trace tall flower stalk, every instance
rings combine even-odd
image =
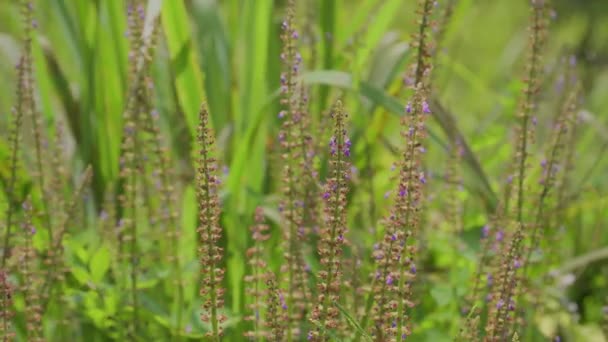
[[[32,28],[35,24],[33,17],[33,5],[31,1],[23,0],[20,2],[22,18],[24,22],[24,35],[23,39],[24,49],[16,67],[17,76],[16,104],[12,109],[13,122],[9,137],[10,155],[9,167],[10,171],[7,188],[8,202],[5,218],[5,232],[3,245],[2,268],[6,266],[7,260],[10,255],[11,243],[10,244],[12,226],[16,208],[14,204],[20,201],[14,197],[17,192],[15,188],[17,181],[17,172],[19,160],[21,137],[21,131],[24,118],[29,116],[33,118],[33,95],[32,56],[31,50],[32,34]],[[36,142],[37,152],[39,151],[38,144]],[[40,162],[40,158],[38,158],[37,166]],[[41,172],[42,166],[37,169]]]
[[[28,341],[42,341],[42,331],[41,318],[42,313],[40,301],[40,294],[39,289],[40,283],[36,273],[36,266],[37,256],[33,244],[33,236],[37,233],[32,221],[32,207],[28,199],[22,206],[25,219],[22,225],[22,243],[19,254],[17,254],[18,259],[19,271],[21,278],[21,290],[25,305],[24,314],[26,322],[26,333]]]
[[[0,270],[0,315],[2,322],[0,326],[0,337],[3,342],[12,341],[16,334],[12,331],[12,327],[11,320],[14,314],[12,310],[12,306],[13,302],[12,299],[14,291],[13,287],[10,283],[8,278],[8,274],[4,270]]]
[[[325,202],[324,209],[325,223],[319,234],[320,238],[318,246],[318,252],[322,268],[318,275],[318,295],[316,303],[311,315],[311,321],[318,329],[309,333],[308,338],[315,341],[328,341],[327,331],[334,330],[339,327],[339,309],[333,304],[339,301],[342,283],[342,256],[347,232],[346,211],[348,187],[348,182],[350,178],[350,164],[348,160],[351,154],[351,143],[346,133],[345,124],[346,115],[343,110],[342,103],[338,101],[331,115],[334,121],[334,131],[329,143],[330,149],[330,175],[327,180],[324,191],[322,196]]]
[[[227,318],[218,311],[224,306],[222,282],[225,272],[221,265],[223,256],[223,248],[218,245],[222,235],[222,229],[219,224],[219,217],[220,213],[218,187],[219,181],[216,161],[211,154],[214,142],[214,136],[209,124],[209,115],[205,105],[203,103],[199,115],[199,121],[197,138],[199,151],[198,156],[198,163],[196,180],[197,184],[197,195],[199,207],[199,226],[197,230],[199,234],[199,254],[201,270],[203,277],[203,282],[200,292],[204,300],[201,320],[211,325],[212,330],[206,334],[212,341],[220,341],[222,334],[222,324]]]
[[[511,313],[515,311],[516,304],[514,298],[518,287],[519,273],[523,260],[522,244],[530,227],[525,215],[525,184],[527,176],[529,150],[533,140],[534,127],[536,120],[534,114],[537,109],[538,101],[537,97],[541,83],[542,69],[542,63],[541,59],[545,41],[546,29],[546,15],[547,7],[544,0],[531,0],[530,7],[531,11],[529,45],[529,57],[526,69],[525,85],[518,115],[519,122],[515,155],[515,172],[512,177],[513,182],[512,195],[515,201],[514,206],[511,210],[512,215],[509,224],[513,232],[501,255],[500,267],[489,313],[490,318],[486,327],[488,341],[496,341],[504,339],[507,333],[506,329],[513,318]]]
[[[247,295],[251,297],[251,303],[247,305],[251,314],[244,319],[252,322],[253,329],[248,331],[243,334],[251,340],[257,341],[269,336],[269,334],[264,327],[264,322],[268,320],[268,309],[264,299],[270,295],[266,286],[267,281],[272,277],[265,259],[264,246],[263,242],[270,238],[268,231],[269,227],[264,222],[264,215],[263,208],[257,207],[255,214],[255,224],[251,227],[253,246],[247,250],[248,263],[251,269],[250,273],[245,277],[245,281],[248,285],[245,291]]]
[[[283,109],[279,112],[279,118],[283,121],[279,135],[279,140],[282,152],[283,170],[282,199],[280,205],[284,234],[284,259],[283,272],[286,278],[286,302],[288,319],[286,340],[290,342],[296,338],[300,332],[298,325],[303,319],[308,303],[306,290],[307,286],[306,275],[302,254],[302,245],[301,240],[305,236],[303,218],[304,196],[301,182],[302,178],[302,167],[307,161],[300,162],[307,154],[306,147],[301,145],[304,138],[302,128],[306,124],[302,102],[297,90],[297,78],[299,74],[302,62],[301,56],[297,50],[296,45],[299,35],[295,27],[295,0],[289,0],[287,6],[287,15],[281,26],[282,32],[281,37],[283,48],[280,56],[284,66],[284,70],[281,74],[281,98],[280,102]]]

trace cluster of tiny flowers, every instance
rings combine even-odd
[[[373,254],[377,266],[375,276],[376,281],[373,288],[375,301],[373,334],[380,339],[388,339],[403,338],[411,333],[406,313],[407,309],[414,306],[411,296],[411,286],[417,271],[414,259],[416,248],[410,239],[416,232],[420,222],[419,213],[422,200],[422,188],[428,180],[421,168],[422,150],[420,148],[426,136],[425,121],[430,111],[428,104],[424,96],[424,92],[419,85],[416,89],[413,101],[407,104],[405,109],[409,115],[404,116],[403,125],[404,130],[402,135],[406,143],[399,169],[399,182],[397,186],[397,195],[394,206],[386,222],[385,237]]]
[[[36,232],[36,230],[32,222],[32,207],[28,200],[22,204],[25,219],[22,224],[22,245],[20,251],[17,255],[21,278],[21,291],[24,296],[27,340],[30,341],[42,341],[42,328],[41,324],[42,316],[42,310],[40,302],[40,283],[35,265],[36,255],[33,245],[32,239]]]
[[[434,5],[434,1],[430,0],[419,0],[417,12],[419,16],[419,21],[420,29],[412,36],[412,46],[416,51],[416,62],[411,64],[407,73],[404,79],[404,84],[412,88],[418,87],[419,83],[422,83],[422,88],[426,88],[430,79],[430,74],[432,67],[431,62],[432,53],[434,49],[430,41],[432,33],[432,29],[436,28],[436,24],[432,19]]]
[[[215,159],[211,155],[211,151],[214,141],[213,133],[209,127],[209,115],[204,104],[199,114],[198,141],[199,146],[197,176],[197,194],[199,206],[199,218],[200,224],[197,230],[200,236],[199,253],[203,283],[200,293],[204,300],[203,305],[202,321],[210,324],[212,329],[207,335],[218,342],[223,334],[221,324],[227,319],[224,315],[218,312],[224,306],[222,282],[225,272],[221,265],[224,250],[218,245],[222,235],[222,229],[219,224],[220,207],[219,203],[217,167]]]
[[[534,126],[536,126],[536,119],[532,114],[537,108],[537,96],[540,88],[542,71],[541,58],[544,45],[546,8],[543,1],[533,1],[531,5],[530,33],[529,42],[529,58],[526,71],[526,86],[523,91],[519,114],[520,125],[517,132],[518,136],[514,160],[514,168],[515,172],[510,179],[513,183],[511,187],[514,200],[514,204],[509,222],[509,226],[513,227],[513,233],[508,234],[509,240],[505,241],[503,249],[499,256],[500,260],[498,266],[495,289],[493,290],[489,310],[489,317],[486,327],[488,341],[495,341],[504,339],[508,331],[508,327],[516,320],[515,301],[520,285],[521,276],[518,271],[522,266],[524,252],[525,232],[533,228],[525,216],[525,184],[527,177],[529,150],[534,138]]]
[[[281,89],[281,98],[280,103],[282,108],[278,116],[282,121],[278,139],[281,150],[283,180],[280,206],[284,234],[283,247],[284,262],[281,267],[281,272],[285,278],[282,285],[286,288],[284,301],[288,314],[287,340],[291,340],[295,336],[300,334],[300,325],[310,305],[307,275],[304,269],[303,252],[303,239],[306,234],[306,224],[310,225],[311,210],[309,189],[313,183],[310,178],[313,173],[310,166],[310,136],[306,129],[308,122],[305,109],[307,98],[300,84],[300,92],[297,91],[297,80],[302,63],[302,58],[296,47],[299,35],[295,27],[295,1],[289,0],[287,6],[287,12],[285,20],[281,23],[281,40],[283,45],[280,57],[283,65],[283,70],[280,77]]]
[[[263,300],[270,294],[266,288],[266,282],[274,276],[269,271],[266,263],[264,260],[263,247],[262,243],[270,237],[267,232],[269,228],[264,222],[264,215],[262,207],[257,207],[255,215],[255,224],[251,228],[252,237],[254,244],[246,253],[251,270],[251,272],[245,277],[245,281],[248,285],[246,289],[246,294],[253,300],[247,306],[251,313],[249,316],[245,317],[245,321],[251,321],[253,326],[252,330],[245,332],[245,337],[252,339],[258,339],[264,337],[268,337],[268,332],[263,327],[263,319],[268,318],[267,314],[263,317],[266,304]]]
[[[320,240],[318,246],[318,252],[322,268],[318,275],[318,297],[311,315],[311,321],[319,329],[309,332],[307,339],[317,341],[325,341],[329,338],[326,333],[327,330],[336,330],[339,326],[339,309],[333,304],[339,300],[342,283],[342,259],[343,247],[346,242],[346,214],[348,186],[350,167],[349,161],[351,143],[346,134],[345,123],[346,115],[343,110],[342,104],[339,100],[332,112],[332,117],[334,121],[334,134],[330,140],[330,175],[327,180],[323,194],[324,204],[325,223],[319,233]]]
[[[13,303],[12,299],[14,291],[13,287],[8,280],[9,276],[4,270],[0,270],[0,314],[2,322],[0,325],[0,336],[2,336],[5,341],[11,341],[15,338],[15,333],[11,329],[11,320],[14,314],[13,315],[12,307]]]

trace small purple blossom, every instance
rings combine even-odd
[[[392,276],[390,275],[388,275],[386,279],[386,284],[390,286],[391,285],[393,285],[394,280]]]
[[[497,230],[496,237],[496,241],[498,242],[502,242],[504,238],[504,232],[500,230],[498,232]]]
[[[500,298],[496,304],[496,308],[500,310],[504,305],[504,301],[501,299]]]
[[[410,102],[409,101],[406,105],[405,109],[406,111],[406,113],[410,114],[412,110],[412,106]]]
[[[325,191],[322,196],[324,198],[322,199],[328,200],[330,197],[330,193],[329,191]]]
[[[279,294],[279,298],[281,305],[282,309],[287,310],[287,305],[285,301],[285,299],[282,293]]]
[[[432,113],[431,112],[430,108],[427,102],[425,101],[422,102],[422,107],[423,113],[428,114]]]
[[[484,239],[488,237],[490,228],[489,227],[488,225],[484,225],[482,229],[482,238],[484,238]]]
[[[337,142],[335,137],[333,135],[330,139],[329,145],[330,147],[330,152],[332,156],[335,155],[336,151]]]
[[[346,138],[345,142],[344,143],[344,150],[343,152],[345,157],[350,157],[351,153],[350,150],[351,146],[351,142],[349,138]]]
[[[421,172],[419,176],[419,180],[422,184],[426,184],[427,181],[425,177],[424,173]]]
[[[415,265],[412,265],[410,268],[410,273],[412,274],[416,274],[417,270]]]

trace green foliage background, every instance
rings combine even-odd
[[[245,250],[249,245],[248,229],[256,206],[262,205],[274,224],[278,223],[276,173],[271,148],[278,132],[280,53],[279,29],[285,3],[279,0],[151,0],[148,11],[162,15],[162,40],[153,67],[156,107],[160,114],[163,137],[169,146],[179,179],[182,238],[180,244],[187,284],[188,328],[183,334],[195,339],[207,328],[198,321],[196,238],[196,211],[191,154],[198,109],[202,100],[207,100],[217,137],[220,162],[225,168],[222,198],[225,233],[229,318],[227,340],[238,341],[245,326],[240,321],[245,303],[243,277],[246,270]],[[426,165],[434,176],[428,222],[429,228],[451,224],[441,218],[442,174],[447,160],[443,145],[450,134],[463,134],[481,168],[464,167],[465,184],[462,240],[466,249],[458,249],[439,228],[427,245],[423,288],[418,289],[417,341],[444,341],[458,331],[459,306],[474,266],[480,228],[486,221],[505,179],[505,166],[511,153],[512,129],[517,100],[522,87],[523,53],[526,46],[527,1],[484,1],[457,0],[435,68],[436,99],[447,111],[430,122],[434,138],[430,141]],[[69,268],[66,292],[74,317],[72,337],[78,340],[103,341],[112,337],[112,316],[120,317],[119,294],[114,284],[107,282],[107,272],[114,267],[111,253],[102,236],[99,216],[104,198],[117,180],[122,121],[127,85],[128,53],[125,0],[35,0],[37,24],[33,46],[37,104],[42,113],[50,137],[57,122],[66,127],[65,141],[71,175],[75,178],[90,163],[94,172],[92,187],[83,205],[87,212],[72,226],[65,246]],[[342,95],[352,122],[354,164],[359,171],[355,179],[349,222],[354,235],[369,247],[376,240],[369,230],[388,208],[384,195],[392,186],[390,166],[398,157],[393,150],[399,145],[398,121],[407,98],[396,94],[409,55],[408,41],[415,28],[415,1],[393,0],[299,0],[298,25],[303,28],[304,80],[313,86],[313,116],[318,120],[333,101]],[[567,233],[561,238],[556,269],[574,275],[574,282],[566,286],[545,285],[542,299],[550,308],[534,323],[549,337],[561,328],[575,341],[601,341],[601,308],[608,293],[606,258],[608,214],[608,158],[604,158],[608,144],[608,3],[604,1],[554,1],[557,15],[552,25],[545,61],[549,79],[545,87],[554,87],[554,71],[565,51],[577,54],[585,95],[576,152],[572,201],[562,223]],[[14,102],[15,76],[14,67],[20,52],[21,22],[15,1],[0,0],[0,156],[0,174],[7,175],[9,111]],[[165,300],[170,296],[167,262],[148,269],[140,284],[149,336],[162,340],[176,313]],[[540,111],[534,160],[540,160],[547,142],[555,100],[547,90]],[[32,136],[26,135],[21,187],[26,193],[33,154]],[[143,231],[140,240],[154,249],[155,232]],[[45,321],[46,332],[58,337],[52,317]],[[578,306],[578,313],[571,314],[572,303]],[[275,228],[274,243],[280,237]]]

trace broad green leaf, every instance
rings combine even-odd
[[[110,252],[107,246],[101,245],[93,255],[89,263],[89,267],[91,276],[93,280],[98,283],[103,279],[110,267],[111,259]]]
[[[190,24],[190,19],[184,2],[180,0],[175,1],[164,1],[162,8],[162,23],[169,51],[171,67],[175,78],[174,84],[181,109],[187,121],[192,135],[194,136],[197,126],[198,114],[201,104],[204,100],[203,80],[203,76],[198,66],[197,61]]]

